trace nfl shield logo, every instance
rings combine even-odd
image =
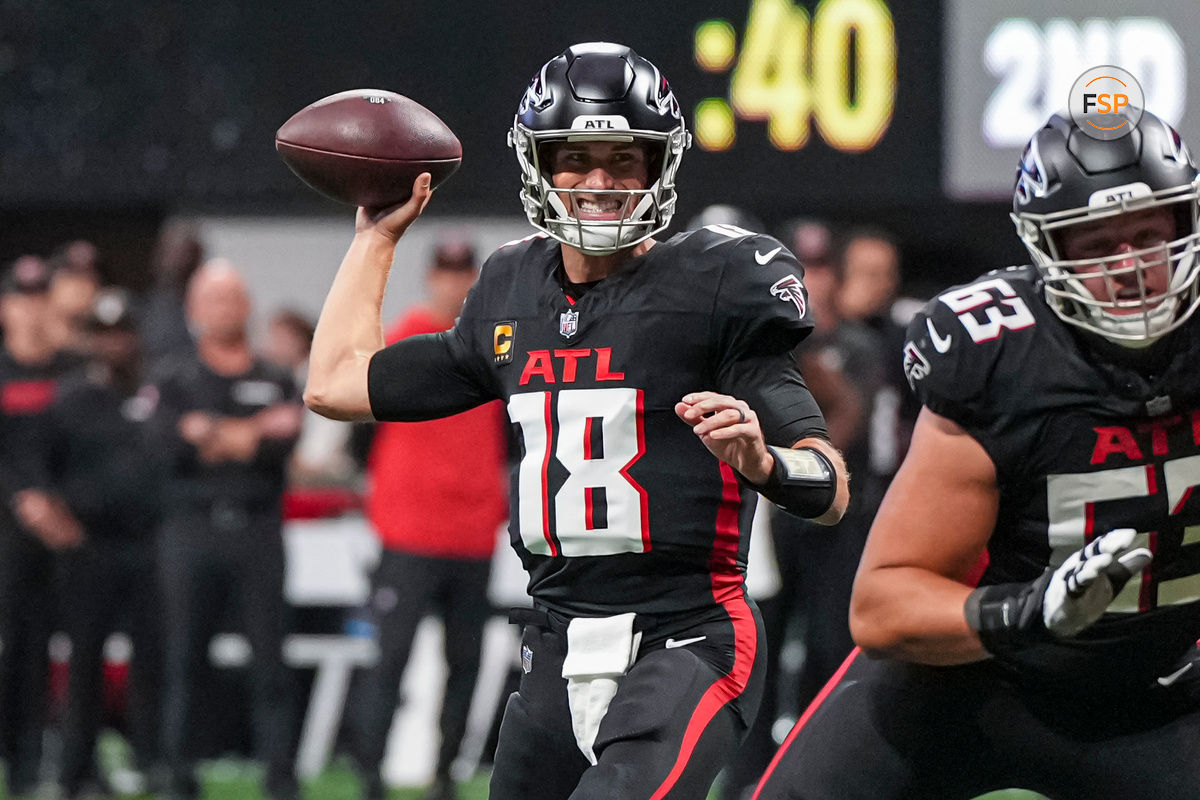
[[[578,326],[579,313],[572,310],[567,310],[560,315],[560,334],[567,338],[569,338],[577,332]]]
[[[526,645],[522,645],[521,656],[522,671],[526,674],[530,673],[532,668],[532,660],[533,654],[531,649]]]

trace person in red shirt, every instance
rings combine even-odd
[[[450,417],[415,423],[379,423],[368,460],[367,514],[383,545],[380,563],[374,576],[371,604],[380,650],[379,664],[361,676],[351,713],[356,760],[366,773],[364,796],[371,800],[385,797],[379,769],[398,700],[398,691],[418,623],[426,613],[437,613],[444,625],[448,674],[440,724],[441,740],[434,781],[427,800],[457,797],[449,771],[466,728],[469,707],[479,668],[482,628],[492,612],[486,593],[498,528],[508,517],[505,477],[507,417],[498,401]],[[429,300],[406,311],[387,333],[387,342],[451,329],[478,271],[472,247],[460,239],[444,239],[437,244],[426,278]]]

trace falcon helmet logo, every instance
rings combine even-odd
[[[923,379],[929,374],[931,367],[929,362],[911,340],[905,344],[903,352],[903,369],[911,388],[915,389],[916,382]]]
[[[577,332],[578,328],[579,313],[572,310],[567,310],[560,315],[560,320],[559,331],[562,336],[569,338]]]
[[[541,110],[553,99],[547,91],[546,79],[547,63],[532,79],[518,107],[518,116],[525,113],[531,108]]]
[[[794,274],[790,274],[775,282],[770,288],[770,294],[786,302],[793,302],[797,308],[800,318],[804,317],[806,309],[803,284]]]

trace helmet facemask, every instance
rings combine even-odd
[[[649,131],[631,131],[618,137],[610,133],[584,133],[569,130],[533,131],[517,122],[510,133],[510,144],[514,147],[522,173],[521,199],[528,218],[535,227],[559,241],[590,255],[607,255],[638,244],[666,228],[672,218],[676,205],[675,176],[689,137],[681,127],[668,133]],[[645,146],[648,172],[648,187],[635,189],[554,188],[551,164],[545,160],[546,148],[560,142],[581,142],[606,141],[639,142]],[[580,195],[594,196],[620,204],[621,217],[613,220],[581,219],[577,212]]]
[[[558,241],[590,255],[607,255],[636,245],[668,227],[676,206],[675,178],[684,151],[691,143],[677,99],[658,68],[624,45],[602,42],[575,44],[545,64],[531,81],[518,107],[507,141],[515,149],[522,175],[521,199],[530,224]],[[647,170],[645,185],[626,189],[554,188],[554,171],[559,165],[547,161],[547,148],[587,142],[636,143],[644,149]],[[598,204],[581,213],[580,195],[588,195]]]
[[[1041,274],[1048,305],[1065,322],[1129,348],[1147,347],[1182,325],[1200,307],[1200,262],[1196,259],[1200,245],[1199,182],[1154,192],[1146,190],[1107,204],[1074,208],[1047,214],[1018,213],[1011,215],[1019,234]],[[1130,252],[1085,258],[1067,259],[1062,247],[1064,236],[1072,227],[1107,220],[1156,208],[1168,209],[1174,216],[1174,236],[1161,242],[1136,243]]]

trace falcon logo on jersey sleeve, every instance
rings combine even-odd
[[[770,288],[770,294],[785,302],[793,302],[797,308],[800,319],[804,317],[806,309],[802,282],[794,274],[790,274],[775,282]]]
[[[915,391],[916,382],[928,376],[932,366],[912,341],[907,341],[904,347],[903,369],[911,388]]]

